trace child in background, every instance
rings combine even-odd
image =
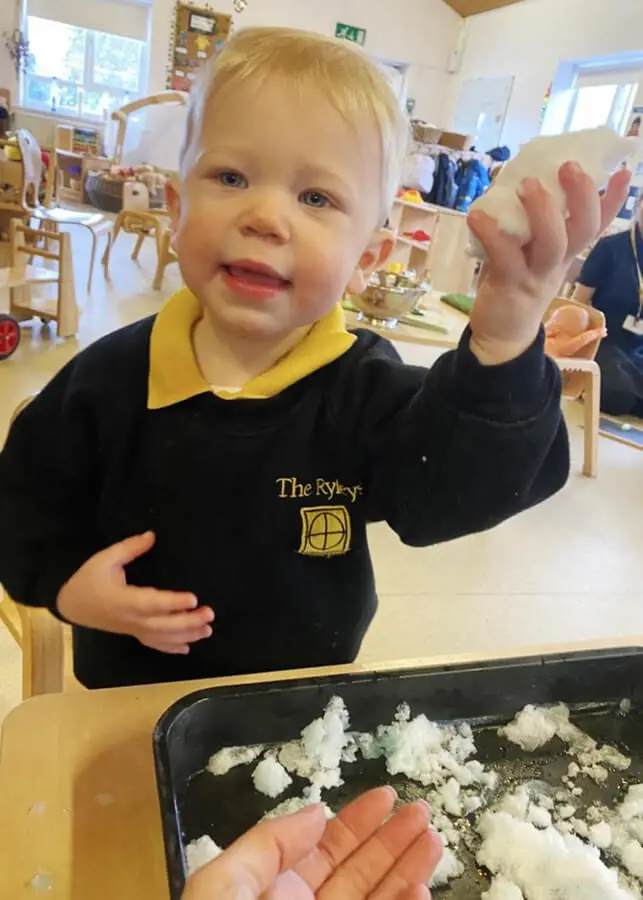
[[[572,260],[620,209],[627,189],[627,173],[614,177],[601,206],[590,179],[572,163],[560,169],[571,215],[565,220],[539,182],[525,181],[522,198],[535,237],[524,249],[480,213],[469,220],[489,259],[470,322],[458,349],[441,357],[431,370],[404,366],[389,341],[369,332],[347,333],[339,304],[346,288],[359,293],[391,251],[390,234],[383,229],[396,189],[407,142],[407,122],[384,76],[361,52],[320,35],[268,28],[240,31],[208,65],[192,93],[180,172],[167,193],[184,287],[157,314],[104,337],[73,359],[17,418],[0,458],[0,580],[19,603],[45,607],[74,625],[74,666],[78,679],[90,688],[352,662],[375,611],[376,597],[366,523],[386,520],[405,543],[422,547],[488,528],[548,497],[564,484],[569,470],[557,367],[544,356],[541,318]]]

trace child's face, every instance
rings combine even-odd
[[[367,121],[348,124],[320,93],[301,100],[283,81],[274,78],[258,92],[246,86],[227,86],[207,109],[200,135],[196,135],[185,179],[167,192],[175,232],[174,239],[185,283],[203,303],[213,321],[225,328],[257,337],[282,337],[321,318],[339,300],[347,287],[360,292],[373,268],[388,256],[391,244],[378,228],[381,209],[381,159],[377,128]]]

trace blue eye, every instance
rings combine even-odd
[[[332,204],[329,198],[319,191],[310,190],[302,193],[299,198],[301,202],[313,208],[320,209],[326,208],[332,206]]]
[[[231,188],[244,188],[248,186],[247,179],[240,173],[233,171],[223,171],[218,174],[218,179],[223,186]]]

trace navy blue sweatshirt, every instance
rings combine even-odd
[[[345,342],[314,370],[257,399],[223,399],[205,385],[186,391],[181,366],[189,354],[189,324],[167,326],[163,351],[165,387],[154,386],[153,332],[163,316],[147,319],[107,336],[74,358],[17,418],[0,458],[0,581],[18,603],[55,609],[59,589],[91,555],[127,537],[151,529],[158,536],[153,550],[127,568],[130,584],[191,592],[216,611],[213,637],[193,644],[189,656],[166,655],[143,646],[135,638],[74,627],[74,667],[77,678],[89,688],[187,679],[352,662],[376,610],[376,593],[366,531],[367,522],[386,521],[408,545],[425,546],[487,529],[550,496],[566,482],[569,463],[567,436],[561,412],[558,368],[544,356],[542,335],[522,357],[498,367],[482,367],[470,351],[467,332],[457,351],[444,354],[430,370],[403,365],[390,342],[367,331],[336,337]]]

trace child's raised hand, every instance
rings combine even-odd
[[[142,535],[133,536],[98,553],[89,559],[60,590],[57,601],[58,610],[67,620],[78,625],[114,633],[131,635],[150,648],[170,654],[187,654],[191,643],[209,637],[212,633],[213,611],[207,607],[197,608],[198,600],[193,594],[158,590],[127,585],[125,566],[149,551],[155,542],[155,534],[148,532]]]
[[[567,163],[559,170],[560,183],[566,195],[569,217],[565,217],[539,179],[527,179],[523,182],[521,199],[529,219],[532,235],[530,243],[521,247],[518,239],[507,235],[500,230],[494,220],[481,211],[471,211],[468,224],[485,249],[488,261],[482,272],[471,317],[471,350],[480,362],[486,365],[500,364],[517,357],[534,342],[549,304],[556,296],[572,261],[609,225],[626,200],[631,173],[622,170],[613,176],[604,195],[600,198],[591,179],[576,163]]]

